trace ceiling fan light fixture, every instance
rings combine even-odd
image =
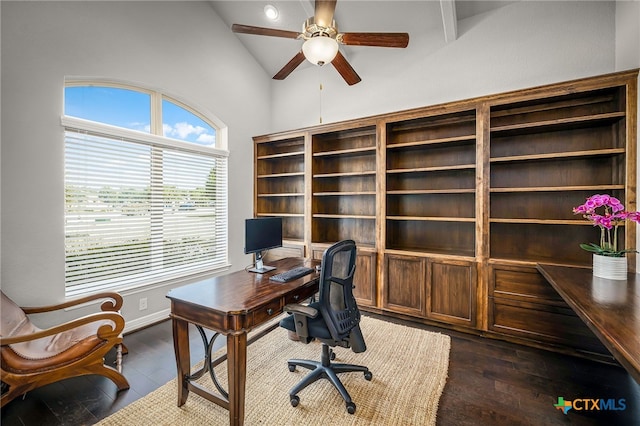
[[[336,40],[327,36],[317,35],[305,41],[302,47],[302,50],[306,59],[313,64],[322,66],[322,65],[330,63],[335,57],[338,51],[338,44]]]

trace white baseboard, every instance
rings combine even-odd
[[[156,323],[164,320],[169,319],[170,313],[170,308],[162,310],[149,315],[132,320],[126,322],[125,327],[123,333],[126,334]]]

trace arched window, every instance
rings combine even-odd
[[[74,80],[65,82],[64,114],[62,121],[65,131],[65,216],[66,294],[70,296],[107,289],[141,286],[183,277],[228,266],[227,207],[227,153],[222,128],[204,113],[158,91],[118,84]]]

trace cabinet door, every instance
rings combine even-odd
[[[428,293],[427,302],[429,318],[455,324],[474,326],[476,315],[476,286],[477,278],[475,263],[461,261],[443,260],[430,260],[428,271]]]
[[[383,308],[400,313],[417,316],[425,317],[426,313],[426,302],[425,298],[426,282],[426,271],[427,259],[419,257],[386,254],[385,257],[385,282],[383,294]]]
[[[359,306],[376,306],[376,252],[358,252],[356,259],[356,270],[354,278],[354,288],[353,293]]]
[[[376,306],[376,252],[362,251],[358,250],[356,254],[356,269],[354,277],[354,285],[353,294],[359,306]],[[327,247],[321,246],[314,246],[311,251],[313,259],[323,260],[322,257]]]

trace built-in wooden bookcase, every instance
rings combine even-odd
[[[386,249],[393,249],[453,255],[475,256],[475,221],[476,163],[476,133],[475,110],[387,123],[386,132]]]
[[[608,87],[565,90],[559,94],[494,105],[490,108],[489,248],[490,266],[489,280],[488,329],[499,333],[546,343],[566,345],[585,352],[607,354],[603,346],[558,296],[535,268],[536,262],[591,266],[591,254],[579,248],[579,243],[599,242],[600,231],[583,218],[572,213],[573,208],[582,204],[591,194],[606,193],[626,202],[627,186],[635,187],[635,148],[629,156],[627,149],[627,85],[613,85]],[[625,233],[620,232],[619,240],[624,247]]]
[[[474,259],[476,246],[476,178],[477,172],[476,113],[475,109],[447,112],[425,110],[425,116],[387,122],[385,129],[386,140],[385,149],[385,231],[384,284],[381,300],[383,309],[408,315],[467,326],[475,326],[477,276]]]
[[[283,238],[286,244],[304,245],[305,183],[305,139],[303,134],[276,140],[257,140],[255,146],[255,168],[256,184],[255,193],[256,199],[254,208],[256,217],[269,217],[278,216],[283,218]]]
[[[285,218],[285,240],[306,256],[320,258],[328,245],[343,239],[354,239],[359,247],[355,293],[359,304],[367,310],[438,324],[517,342],[566,351],[607,352],[597,339],[535,269],[538,262],[590,267],[592,257],[578,245],[599,240],[599,230],[571,211],[594,193],[606,193],[620,198],[628,210],[636,210],[636,186],[638,69],[624,72],[538,87],[254,138],[256,145],[256,182],[255,215]],[[635,225],[631,224],[618,236],[625,247],[635,242]],[[630,271],[635,272],[635,254],[628,255]]]
[[[311,234],[312,244],[332,243],[345,239],[354,239],[358,247],[375,248],[376,240],[376,126],[367,127],[314,134],[312,138],[312,223]]]
[[[577,242],[599,241],[599,231],[579,216],[573,215],[572,208],[584,203],[586,198],[596,193],[607,193],[625,201],[626,134],[625,87],[612,87],[605,89],[586,91],[495,106],[491,108],[490,177],[490,257],[535,262],[561,262],[565,264],[591,265],[590,253],[576,248]]]

